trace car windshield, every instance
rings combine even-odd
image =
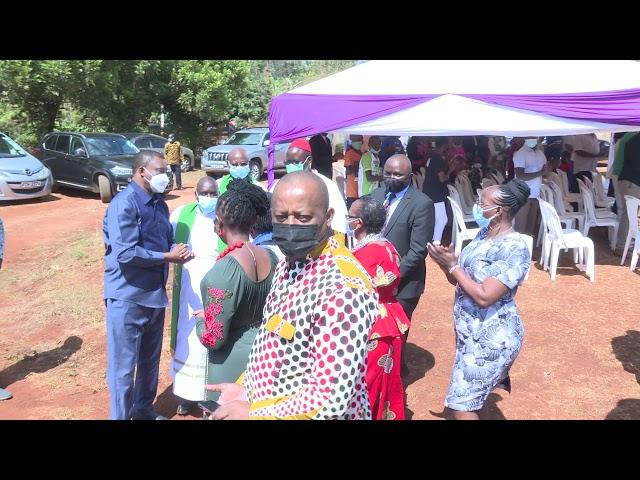
[[[238,132],[231,136],[225,144],[232,145],[258,145],[264,133],[250,132]]]
[[[85,137],[89,155],[103,155],[107,156],[124,155],[136,155],[140,150],[130,141],[122,137],[112,136],[101,136],[99,137]]]
[[[28,154],[18,144],[8,137],[4,135],[0,135],[0,158],[10,158],[23,157]]]

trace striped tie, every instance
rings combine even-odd
[[[389,208],[391,203],[395,198],[396,197],[396,193],[392,192],[390,192],[385,200],[383,204],[384,208],[388,211]]]

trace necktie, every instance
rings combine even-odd
[[[388,211],[389,208],[391,203],[395,198],[397,193],[391,192],[390,193],[385,200],[383,204],[384,208]]]

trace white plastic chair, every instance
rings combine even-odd
[[[470,180],[465,176],[460,176],[456,179],[456,183],[455,185],[460,195],[461,199],[464,203],[464,206],[460,205],[466,213],[470,213],[472,207],[475,202],[473,195],[472,186]]]
[[[474,217],[472,213],[472,205],[466,212],[463,206],[464,203],[460,196],[460,192],[452,185],[448,184],[447,187],[449,191],[450,196],[456,201],[461,208],[463,212],[463,217],[465,222],[471,222],[475,221]]]
[[[611,207],[615,202],[615,198],[609,197],[606,194],[603,184],[603,178],[599,173],[595,173],[594,176],[595,178],[593,182],[595,194],[596,206],[600,206]]]
[[[457,202],[452,197],[448,196],[452,209],[454,217],[454,223],[453,227],[455,230],[455,252],[458,256],[462,248],[462,245],[465,240],[473,240],[481,228],[467,228],[463,216],[461,208]]]
[[[632,256],[630,268],[633,272],[637,266],[640,247],[640,238],[637,220],[638,207],[640,209],[640,199],[629,195],[625,195],[626,207],[628,217],[629,225],[628,233],[626,239],[622,257],[620,265],[624,265],[628,251],[632,240],[635,240],[632,252]]]
[[[527,245],[530,254],[530,258],[533,259],[533,237],[524,234],[520,234],[520,235],[524,240]],[[530,270],[531,272],[531,267],[530,267],[523,281],[527,280],[529,275]]]
[[[608,235],[610,244],[612,251],[615,250],[618,235],[619,223],[616,215],[611,212],[611,217],[596,217],[594,201],[592,194],[583,182],[579,182],[580,190],[582,194],[585,211],[585,219],[583,227],[583,234],[587,237],[591,227],[598,226],[604,226],[608,227]]]
[[[610,208],[615,201],[615,199],[607,197],[604,199],[600,199],[598,195],[598,191],[596,185],[598,182],[598,180],[595,182],[588,178],[589,177],[584,177],[584,183],[589,189],[591,193],[594,200],[594,208]],[[602,188],[602,185],[599,186]]]
[[[558,187],[554,182],[542,183],[540,189],[540,198],[553,206],[555,202],[554,195],[554,191],[552,190],[552,186]],[[566,228],[573,229],[575,218],[573,217],[563,215],[559,212],[557,207],[555,207],[556,213],[558,213],[561,223],[564,223]],[[543,240],[546,233],[544,224],[541,221],[536,242],[536,246],[539,246]]]
[[[561,181],[561,186],[563,194],[563,200],[567,205],[567,207],[571,208],[570,203],[578,203],[578,212],[584,212],[584,209],[582,201],[582,197],[580,193],[574,193],[569,191],[569,185],[567,173],[560,169],[559,168],[557,174]]]
[[[560,218],[562,223],[564,219],[573,219],[577,221],[577,226],[578,230],[582,231],[583,226],[585,219],[585,214],[580,212],[575,212],[572,210],[567,210],[563,200],[561,188],[555,183],[551,182],[549,185],[552,193],[550,202],[554,207]],[[573,228],[573,221],[571,225],[567,224],[567,228]]]
[[[555,280],[560,250],[569,248],[573,249],[574,264],[584,259],[586,266],[586,272],[591,282],[595,282],[595,248],[592,240],[581,233],[577,230],[562,229],[559,218],[554,208],[548,203],[543,200],[539,199],[540,206],[547,232],[544,249],[544,269],[547,270],[547,264],[550,260],[549,271],[550,269],[551,280]]]
[[[617,218],[617,215],[613,213],[609,207],[599,207],[595,206],[595,199],[594,201],[594,213],[597,218]],[[578,185],[586,190],[590,194],[591,198],[594,198],[593,189],[593,183],[584,183],[581,179],[577,179]],[[582,189],[581,194],[582,196]]]

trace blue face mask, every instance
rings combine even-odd
[[[497,208],[495,207],[491,207],[484,210],[476,203],[473,207],[472,211],[474,219],[480,228],[483,228],[488,226],[495,215],[487,219],[483,214],[484,211],[488,211]]]
[[[209,215],[215,212],[217,205],[218,198],[214,197],[198,196],[198,205],[204,215]]]
[[[236,179],[242,179],[246,178],[249,174],[250,173],[250,169],[248,165],[245,165],[241,166],[230,166],[229,168],[229,172],[232,177]]]
[[[351,228],[351,221],[355,220],[356,219],[351,219],[347,224],[347,229],[346,233],[348,237],[355,238],[355,229]]]
[[[286,171],[287,173],[291,173],[304,170],[304,163],[288,163],[290,164],[286,164]]]

